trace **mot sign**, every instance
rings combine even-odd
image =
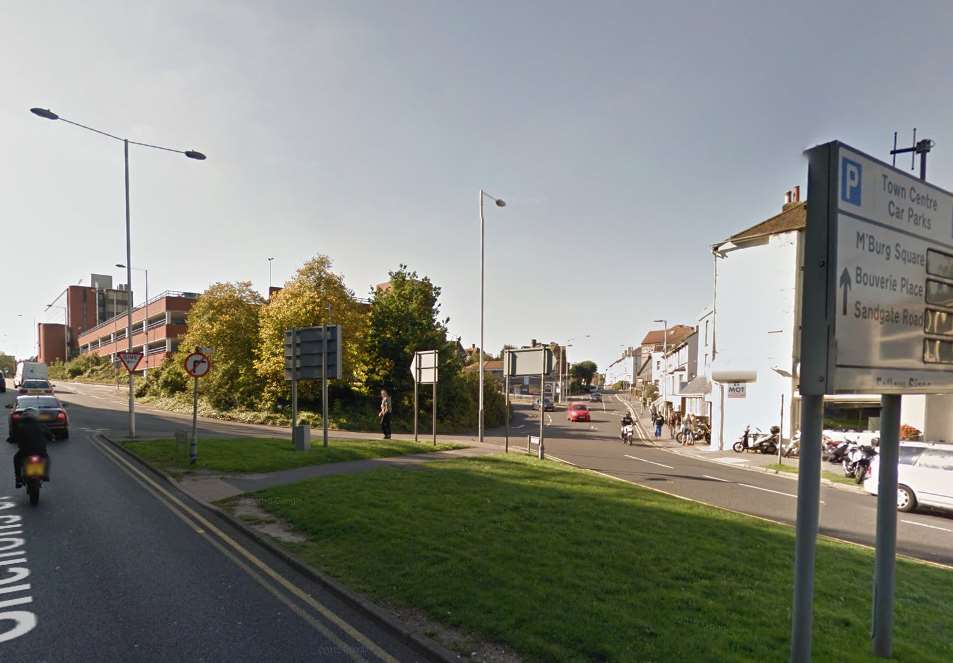
[[[727,398],[734,399],[742,399],[746,398],[746,383],[729,383],[726,387],[726,392]]]
[[[814,395],[844,393],[908,394],[913,393],[953,393],[953,195],[837,141],[809,149],[808,206],[804,261],[801,393]]]

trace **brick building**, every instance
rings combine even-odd
[[[188,312],[200,296],[196,293],[171,291],[164,291],[133,310],[132,338],[133,352],[144,352],[144,357],[138,368],[139,371],[158,367],[166,357],[174,353],[186,331],[186,320]],[[98,356],[109,357],[113,363],[117,361],[116,352],[127,350],[127,316],[124,312],[82,333],[78,338],[79,354],[91,352]]]

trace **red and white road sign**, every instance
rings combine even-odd
[[[127,370],[130,373],[134,372],[143,358],[143,352],[135,352],[121,351],[116,354],[119,360]]]
[[[185,369],[190,376],[197,378],[205,376],[210,369],[210,361],[207,355],[200,352],[193,352],[186,357],[185,362]]]

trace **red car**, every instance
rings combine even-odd
[[[567,409],[567,417],[570,422],[590,422],[590,412],[587,406],[582,403],[576,403],[574,402],[569,405]]]

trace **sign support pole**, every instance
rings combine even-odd
[[[420,355],[415,352],[414,361],[415,372],[414,387],[414,441],[418,442],[418,420],[419,416],[418,391],[418,385],[421,377],[420,372]]]
[[[508,453],[510,430],[510,408],[509,395],[510,387],[508,371],[504,378],[505,386],[505,453]]]
[[[878,479],[877,516],[872,625],[873,652],[875,656],[888,657],[892,656],[892,637],[895,578],[897,521],[897,497],[901,395],[881,395],[882,402],[879,474]]]
[[[323,446],[328,448],[328,388],[327,373],[328,353],[327,340],[331,318],[331,305],[328,301],[327,310],[328,319],[322,334],[323,338],[322,386],[322,414],[323,436]],[[341,353],[343,349],[339,338],[337,352]]]
[[[790,663],[811,663],[814,570],[819,517],[821,436],[823,425],[823,395],[802,395],[801,412],[801,450],[799,462],[795,554],[795,570]],[[890,497],[896,501],[896,490]]]
[[[778,463],[779,465],[783,464],[782,458],[783,436],[784,412],[784,395],[782,392],[781,397],[780,422],[779,420],[780,427],[778,443]],[[792,433],[792,445],[793,443],[793,431]]]
[[[539,447],[538,456],[541,461],[544,457],[544,419],[545,415],[544,406],[544,399],[545,367],[545,352],[541,361],[541,371],[540,375],[541,379],[540,388],[540,396],[539,400],[540,406],[539,443]]]
[[[198,389],[198,379],[196,376],[193,380],[193,406],[192,429],[189,452],[190,456],[190,465],[194,465],[197,460],[197,411]]]
[[[292,413],[292,440],[294,444],[296,438],[297,416],[297,408],[298,404],[297,393],[297,372],[298,354],[299,350],[298,345],[298,331],[296,328],[292,330],[292,359],[293,365],[291,387]]]
[[[438,356],[437,351],[434,351],[433,368],[434,372],[432,386],[432,420],[433,442],[435,447],[437,443],[437,395],[436,390],[437,378]]]

